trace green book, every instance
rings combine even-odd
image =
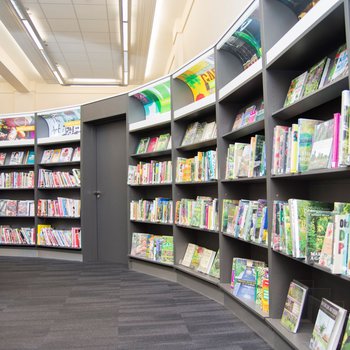
[[[161,249],[161,262],[169,264],[173,264],[174,262],[174,250],[173,237],[171,236],[162,236]]]
[[[142,138],[139,143],[136,151],[136,154],[141,154],[146,152],[147,150],[150,139],[149,137],[145,138]]]
[[[155,151],[162,151],[166,150],[169,142],[170,135],[168,132],[167,134],[163,134],[159,136],[158,141],[156,145]]]
[[[307,119],[301,118],[298,121],[298,131],[299,129],[298,138],[298,172],[304,172],[308,170],[311,155],[313,139],[315,131],[315,126],[322,122],[318,120]]]
[[[308,73],[305,85],[304,94],[304,96],[307,96],[316,91],[317,91],[320,83],[325,66],[326,65],[327,57],[326,57],[312,67],[310,69]]]
[[[193,254],[192,259],[190,264],[190,268],[197,270],[198,267],[203,253],[203,247],[197,246]]]
[[[216,278],[220,278],[220,252],[219,249],[216,255],[213,263],[210,270],[209,275]]]

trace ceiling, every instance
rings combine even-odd
[[[17,0],[29,16],[44,44],[44,48],[51,60],[58,68],[66,84],[84,84],[83,80],[91,85],[98,79],[112,79],[118,83],[122,83],[123,65],[123,52],[121,36],[121,25],[119,0]],[[145,73],[157,0],[129,0],[129,27],[128,31],[129,55],[129,85],[135,85],[142,84],[145,80]],[[58,82],[24,27],[9,0],[0,0],[0,20],[11,35],[16,43],[34,67],[41,79],[47,83],[58,84]],[[177,19],[181,17],[186,0],[158,0],[162,5],[162,23],[167,23],[166,30],[157,36],[157,42],[161,48],[155,59],[156,64],[153,68],[153,72],[165,73],[159,65],[161,61],[166,62],[170,49],[163,46],[166,41],[171,46],[172,42],[173,28]],[[163,6],[168,1],[172,2],[167,6]]]

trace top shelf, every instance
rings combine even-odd
[[[198,101],[192,103],[188,105],[174,111],[174,119],[177,120],[187,120],[192,119],[199,116],[213,112],[215,112],[215,94],[212,94]]]
[[[48,137],[38,138],[38,142],[37,140],[38,145],[43,145],[58,144],[75,142],[79,142],[80,140],[80,134],[76,134],[78,135],[62,136],[56,136]]]
[[[147,130],[158,129],[168,125],[170,126],[171,118],[171,112],[166,112],[161,115],[143,120],[129,124],[129,131],[130,133],[135,132]]]
[[[0,148],[12,148],[19,147],[34,146],[34,139],[26,139],[22,140],[18,140],[10,141],[11,140],[0,141]]]

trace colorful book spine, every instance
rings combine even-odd
[[[339,138],[340,122],[341,114],[339,113],[335,113],[334,116],[334,128],[333,135],[332,154],[332,168],[337,168],[339,165]]]

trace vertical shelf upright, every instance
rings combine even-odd
[[[150,142],[144,151],[140,152],[138,148],[141,139],[154,139],[162,135],[169,134],[171,138],[171,108],[170,77],[166,77],[162,79],[155,81],[129,93],[128,112],[127,122],[128,128],[128,164],[132,166],[153,161],[172,161],[171,148],[171,139],[169,141],[165,149],[157,150],[157,145],[150,147]],[[145,233],[150,235],[169,236],[173,237],[173,227],[172,223],[153,222],[146,220],[131,220],[130,206],[128,209],[129,223],[128,237],[129,247],[129,261],[131,266],[135,265],[139,262],[148,264],[147,268],[157,271],[163,275],[170,276],[169,271],[173,264],[163,262],[162,257],[156,258],[151,254],[142,253],[135,250],[132,255],[132,239],[134,233]],[[167,198],[172,199],[172,182],[155,183],[132,184],[128,184],[128,203],[142,199],[154,200],[156,198]],[[148,248],[148,252],[152,249]]]

